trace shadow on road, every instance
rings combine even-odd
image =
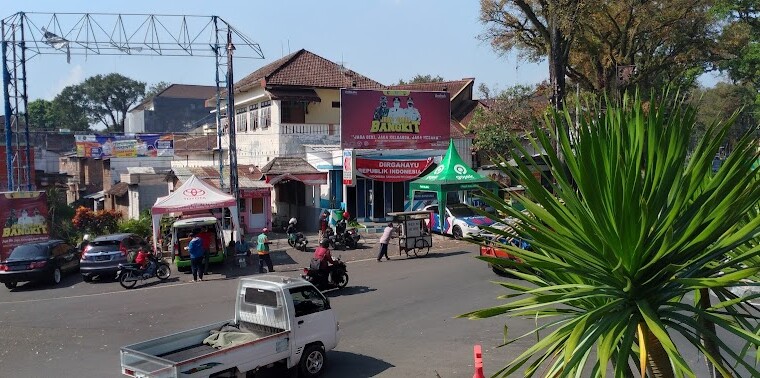
[[[163,281],[162,281],[154,277],[144,281],[138,281],[137,285],[133,288],[137,289],[142,288],[147,288],[164,284],[180,282],[180,277],[171,277]]]
[[[11,292],[24,292],[41,290],[45,290],[69,288],[77,284],[82,282],[82,276],[77,272],[62,276],[60,283],[56,285],[46,281],[42,281],[19,283],[17,287],[11,290]]]
[[[368,356],[349,352],[339,351],[330,351],[327,355],[329,361],[326,366],[322,376],[333,378],[364,378],[373,377],[378,375],[386,370],[395,366],[382,360]],[[297,375],[295,367],[289,371],[280,365],[261,370],[254,375],[255,378],[274,378],[293,377]]]
[[[386,370],[395,366],[387,362],[370,356],[342,351],[332,351],[327,354],[330,361],[325,372],[325,376],[340,378],[356,378],[373,377],[381,373]]]
[[[364,286],[349,286],[342,289],[334,289],[323,292],[327,297],[337,297],[368,293],[369,292],[376,291],[377,289]]]
[[[465,254],[469,254],[472,252],[462,251],[440,252],[431,251],[428,255],[421,257],[424,258],[440,258],[444,257],[460,255]]]

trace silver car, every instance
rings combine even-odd
[[[129,254],[134,255],[141,246],[146,247],[145,241],[137,235],[125,233],[101,236],[96,238],[87,246],[82,254],[80,264],[80,271],[85,282],[90,282],[95,276],[115,278],[119,268],[119,264],[127,263]]]

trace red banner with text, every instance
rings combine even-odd
[[[410,180],[419,177],[433,162],[433,158],[428,158],[424,160],[390,160],[368,159],[356,157],[355,167],[358,173],[363,176],[375,180],[385,182],[400,182]]]
[[[0,194],[0,219],[3,223],[2,237],[0,237],[0,260],[5,261],[14,248],[22,244],[43,241],[49,238],[47,219],[48,212],[45,192],[8,192]]]

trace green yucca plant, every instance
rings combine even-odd
[[[525,263],[519,264],[506,260],[482,258],[490,263],[509,269],[528,283],[498,282],[511,292],[501,297],[506,303],[461,315],[470,318],[501,316],[541,318],[535,331],[505,343],[540,333],[538,341],[494,376],[507,376],[522,369],[525,376],[606,376],[610,369],[616,377],[644,376],[646,369],[654,377],[695,376],[672,338],[676,333],[700,351],[722,376],[760,376],[755,361],[747,362],[746,353],[760,345],[757,314],[745,298],[737,298],[728,289],[746,278],[758,277],[759,265],[746,263],[760,257],[760,243],[752,244],[760,232],[760,216],[749,216],[760,201],[759,170],[751,168],[758,156],[754,140],[745,135],[717,173],[712,174],[712,161],[734,118],[713,124],[691,155],[687,149],[695,122],[695,110],[686,106],[682,95],[664,92],[659,100],[643,103],[640,96],[625,97],[618,103],[586,104],[577,125],[568,113],[552,113],[544,119],[547,125],[558,124],[557,133],[537,131],[532,142],[536,150],[545,149],[554,184],[547,190],[531,173],[539,167],[530,157],[525,164],[520,156],[531,156],[525,151],[516,151],[512,156],[519,166],[507,169],[525,186],[530,197],[516,196],[527,212],[516,211],[496,195],[486,193],[483,198],[491,207],[520,220],[512,230],[489,229],[489,232],[531,240],[532,252],[506,245],[502,246]],[[744,341],[748,347],[734,351],[716,333],[723,336],[727,333]],[[708,290],[714,292],[719,303],[709,304]],[[694,302],[684,297],[693,293]]]

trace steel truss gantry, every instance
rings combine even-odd
[[[68,63],[72,56],[107,55],[212,57],[215,61],[216,104],[216,120],[219,155],[220,183],[224,189],[224,165],[221,153],[223,129],[223,102],[235,103],[231,97],[233,92],[232,51],[236,51],[235,58],[264,59],[263,53],[259,45],[219,16],[97,13],[58,13],[18,12],[1,20],[2,38],[2,64],[5,128],[6,162],[8,166],[8,190],[15,191],[32,189],[30,160],[28,103],[26,63],[36,56],[50,54],[65,55]],[[230,189],[237,198],[237,156],[234,127],[234,111],[230,109],[226,110],[229,132]],[[26,163],[22,168],[19,158],[20,144],[19,128],[24,130]],[[15,129],[17,151],[13,151],[13,133]],[[16,172],[11,168],[18,162]]]

